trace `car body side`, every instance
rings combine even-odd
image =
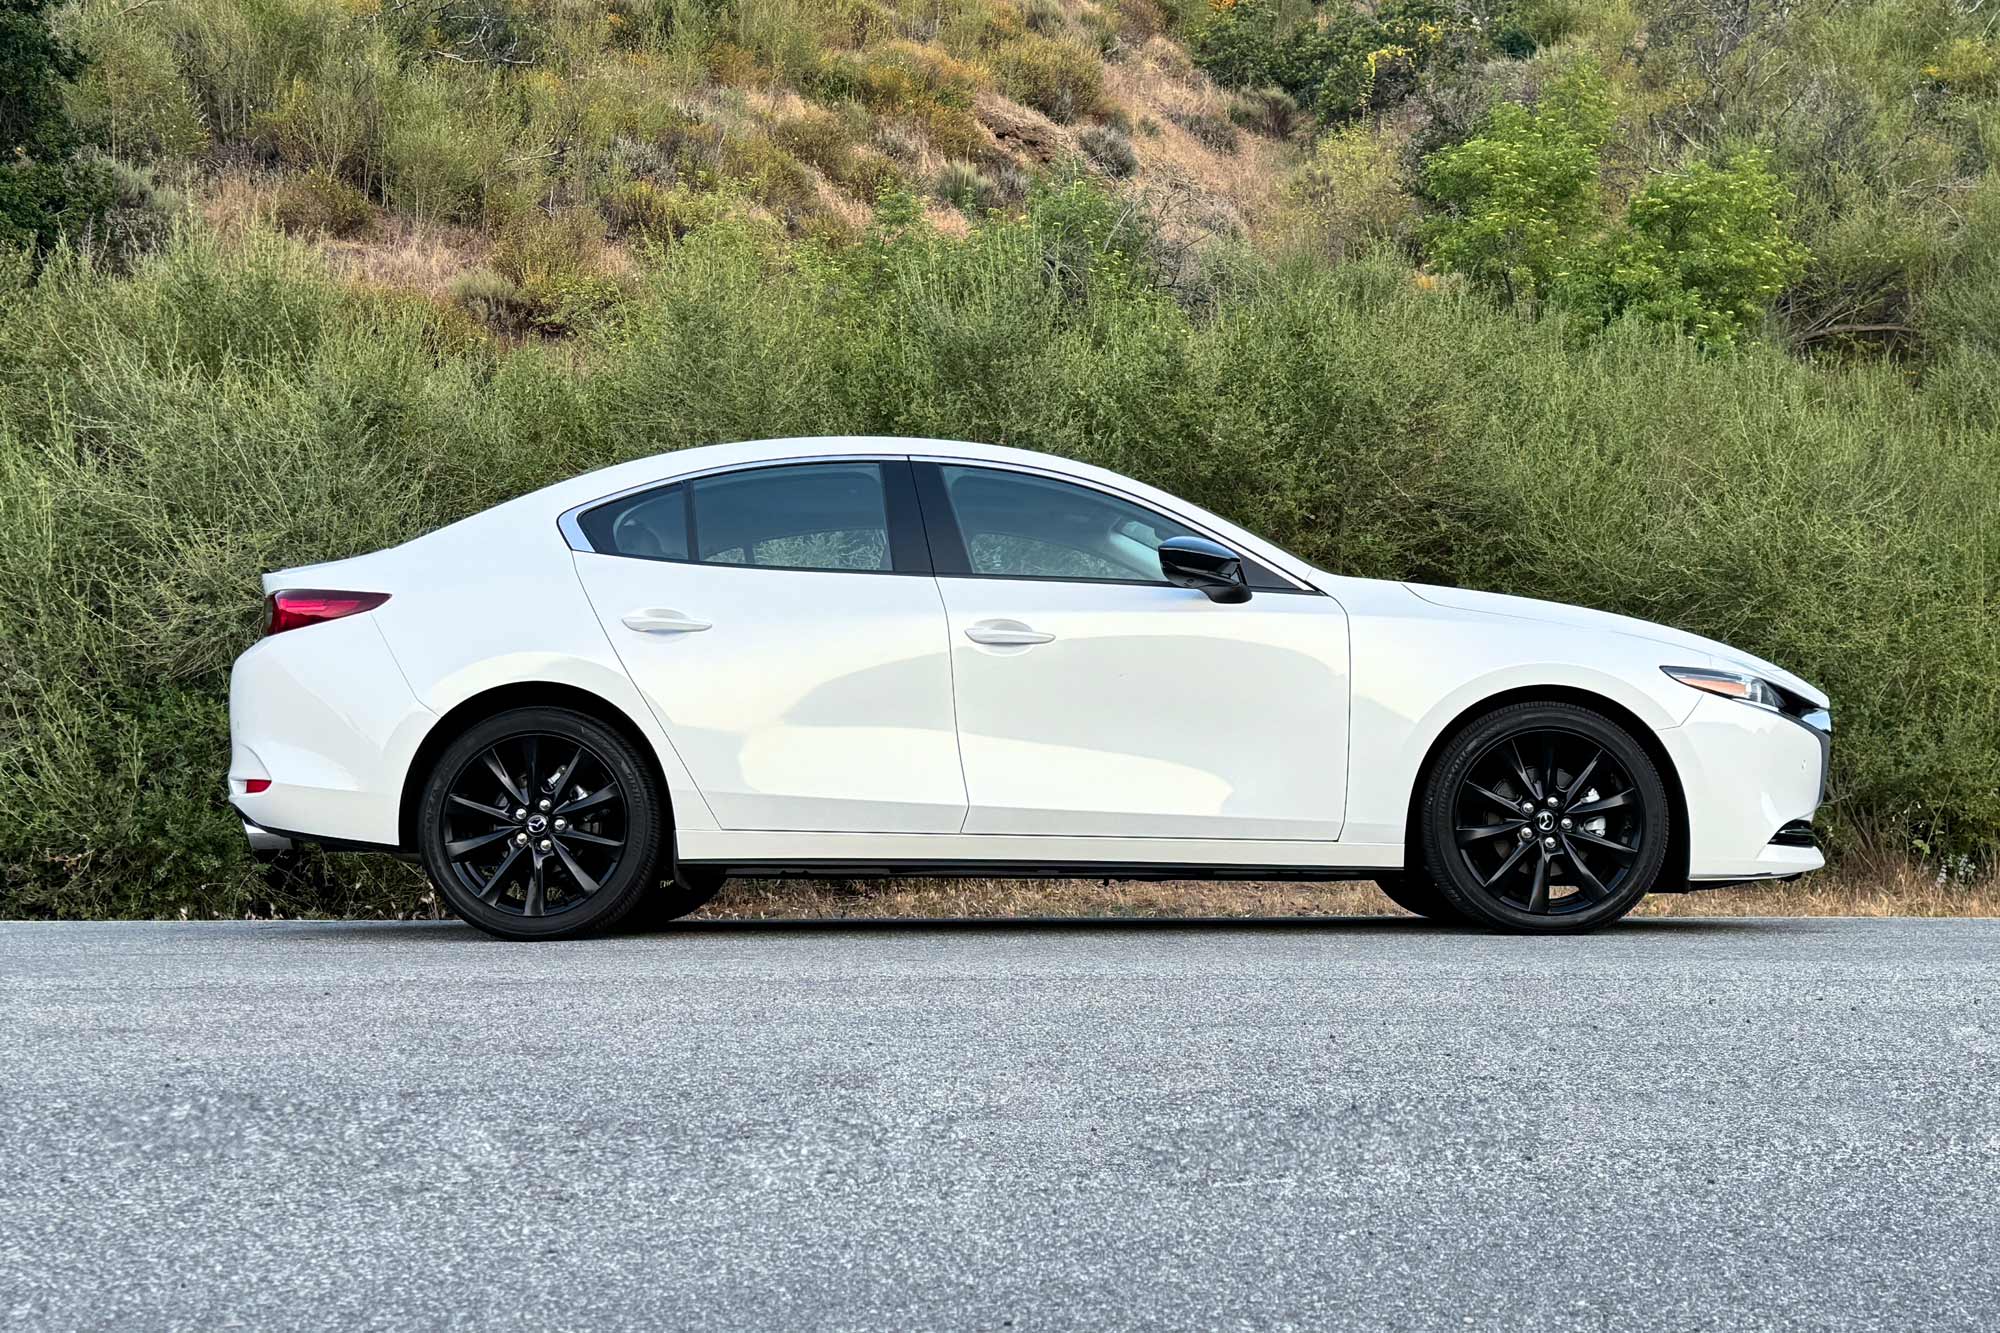
[[[1332,575],[1181,499],[1109,472],[1024,451],[956,442],[847,437],[709,446],[622,464],[553,485],[385,551],[265,576],[266,591],[307,587],[371,588],[391,597],[371,613],[261,640],[238,659],[232,677],[231,798],[249,823],[279,835],[339,844],[408,849],[410,794],[437,743],[493,703],[534,691],[589,702],[658,761],[681,859],[739,865],[836,864],[1150,865],[1335,874],[1403,866],[1415,792],[1433,755],[1457,725],[1497,701],[1538,696],[1593,701],[1632,728],[1662,765],[1683,817],[1676,880],[1719,881],[1794,875],[1822,864],[1816,849],[1771,842],[1779,826],[1810,817],[1821,797],[1825,754],[1820,737],[1790,717],[1701,693],[1664,675],[1662,665],[1755,669],[1822,706],[1826,700],[1803,681],[1716,643],[1623,617],[1519,599]],[[1106,488],[1196,528],[1320,594],[1350,653],[1345,798],[1334,839],[1122,838],[947,833],[777,832],[722,828],[585,594],[559,516],[601,498],[710,471],[809,458],[910,457],[1028,468]],[[267,790],[248,792],[248,779],[270,779]]]

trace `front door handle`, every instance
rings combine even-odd
[[[965,629],[966,637],[976,643],[993,646],[1027,646],[1043,644],[1054,640],[1053,634],[1038,631],[1019,621],[1004,619],[978,621]]]
[[[710,622],[690,617],[676,610],[660,608],[647,608],[630,612],[622,618],[622,623],[629,628],[643,633],[662,634],[684,633],[704,631],[712,627]]]

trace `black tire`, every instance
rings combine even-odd
[[[1464,924],[1466,919],[1443,895],[1432,878],[1422,869],[1406,869],[1402,871],[1380,871],[1374,880],[1378,888],[1396,905],[1413,914],[1444,924]]]
[[[623,736],[590,716],[563,708],[533,707],[511,710],[474,725],[441,753],[426,783],[417,818],[418,849],[432,880],[454,913],[490,935],[513,940],[569,938],[611,930],[629,915],[659,878],[669,826],[662,798],[643,758]]]
[[[694,912],[715,898],[726,883],[727,873],[724,868],[705,866],[677,866],[671,876],[652,886],[624,922],[625,930],[640,932],[656,929]]]
[[[1624,916],[1660,881],[1672,833],[1670,801],[1655,763],[1630,732],[1597,711],[1567,703],[1523,703],[1502,707],[1472,722],[1450,741],[1427,784],[1420,816],[1423,853],[1443,899],[1473,923],[1517,933],[1570,933],[1598,928]]]

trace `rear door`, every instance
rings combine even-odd
[[[896,832],[957,832],[967,809],[955,730],[944,613],[929,564],[908,461],[899,459],[840,459],[734,469],[607,500],[576,517],[591,549],[574,557],[583,584],[603,626],[723,828],[748,830]]]
[[[968,800],[967,833],[1080,835],[1134,838],[1338,839],[1344,815],[1349,678],[1346,618],[1336,602],[1249,561],[1252,600],[1229,606],[1164,581],[1156,549],[1164,539],[1196,531],[1131,499],[1068,479],[1022,469],[916,461],[931,552],[950,623],[959,736]]]

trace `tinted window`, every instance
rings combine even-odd
[[[786,466],[723,474],[691,481],[696,558],[703,562],[806,569],[888,571],[891,565],[882,468],[878,463],[837,463]]]
[[[681,485],[675,485],[606,503],[582,515],[579,522],[593,549],[603,553],[650,559],[686,560],[689,556],[686,516],[686,495]]]
[[[972,573],[1008,577],[1164,582],[1156,549],[1166,539],[1194,531],[1140,506],[1088,488],[1025,474],[947,465],[940,467],[945,489],[964,540]]]

